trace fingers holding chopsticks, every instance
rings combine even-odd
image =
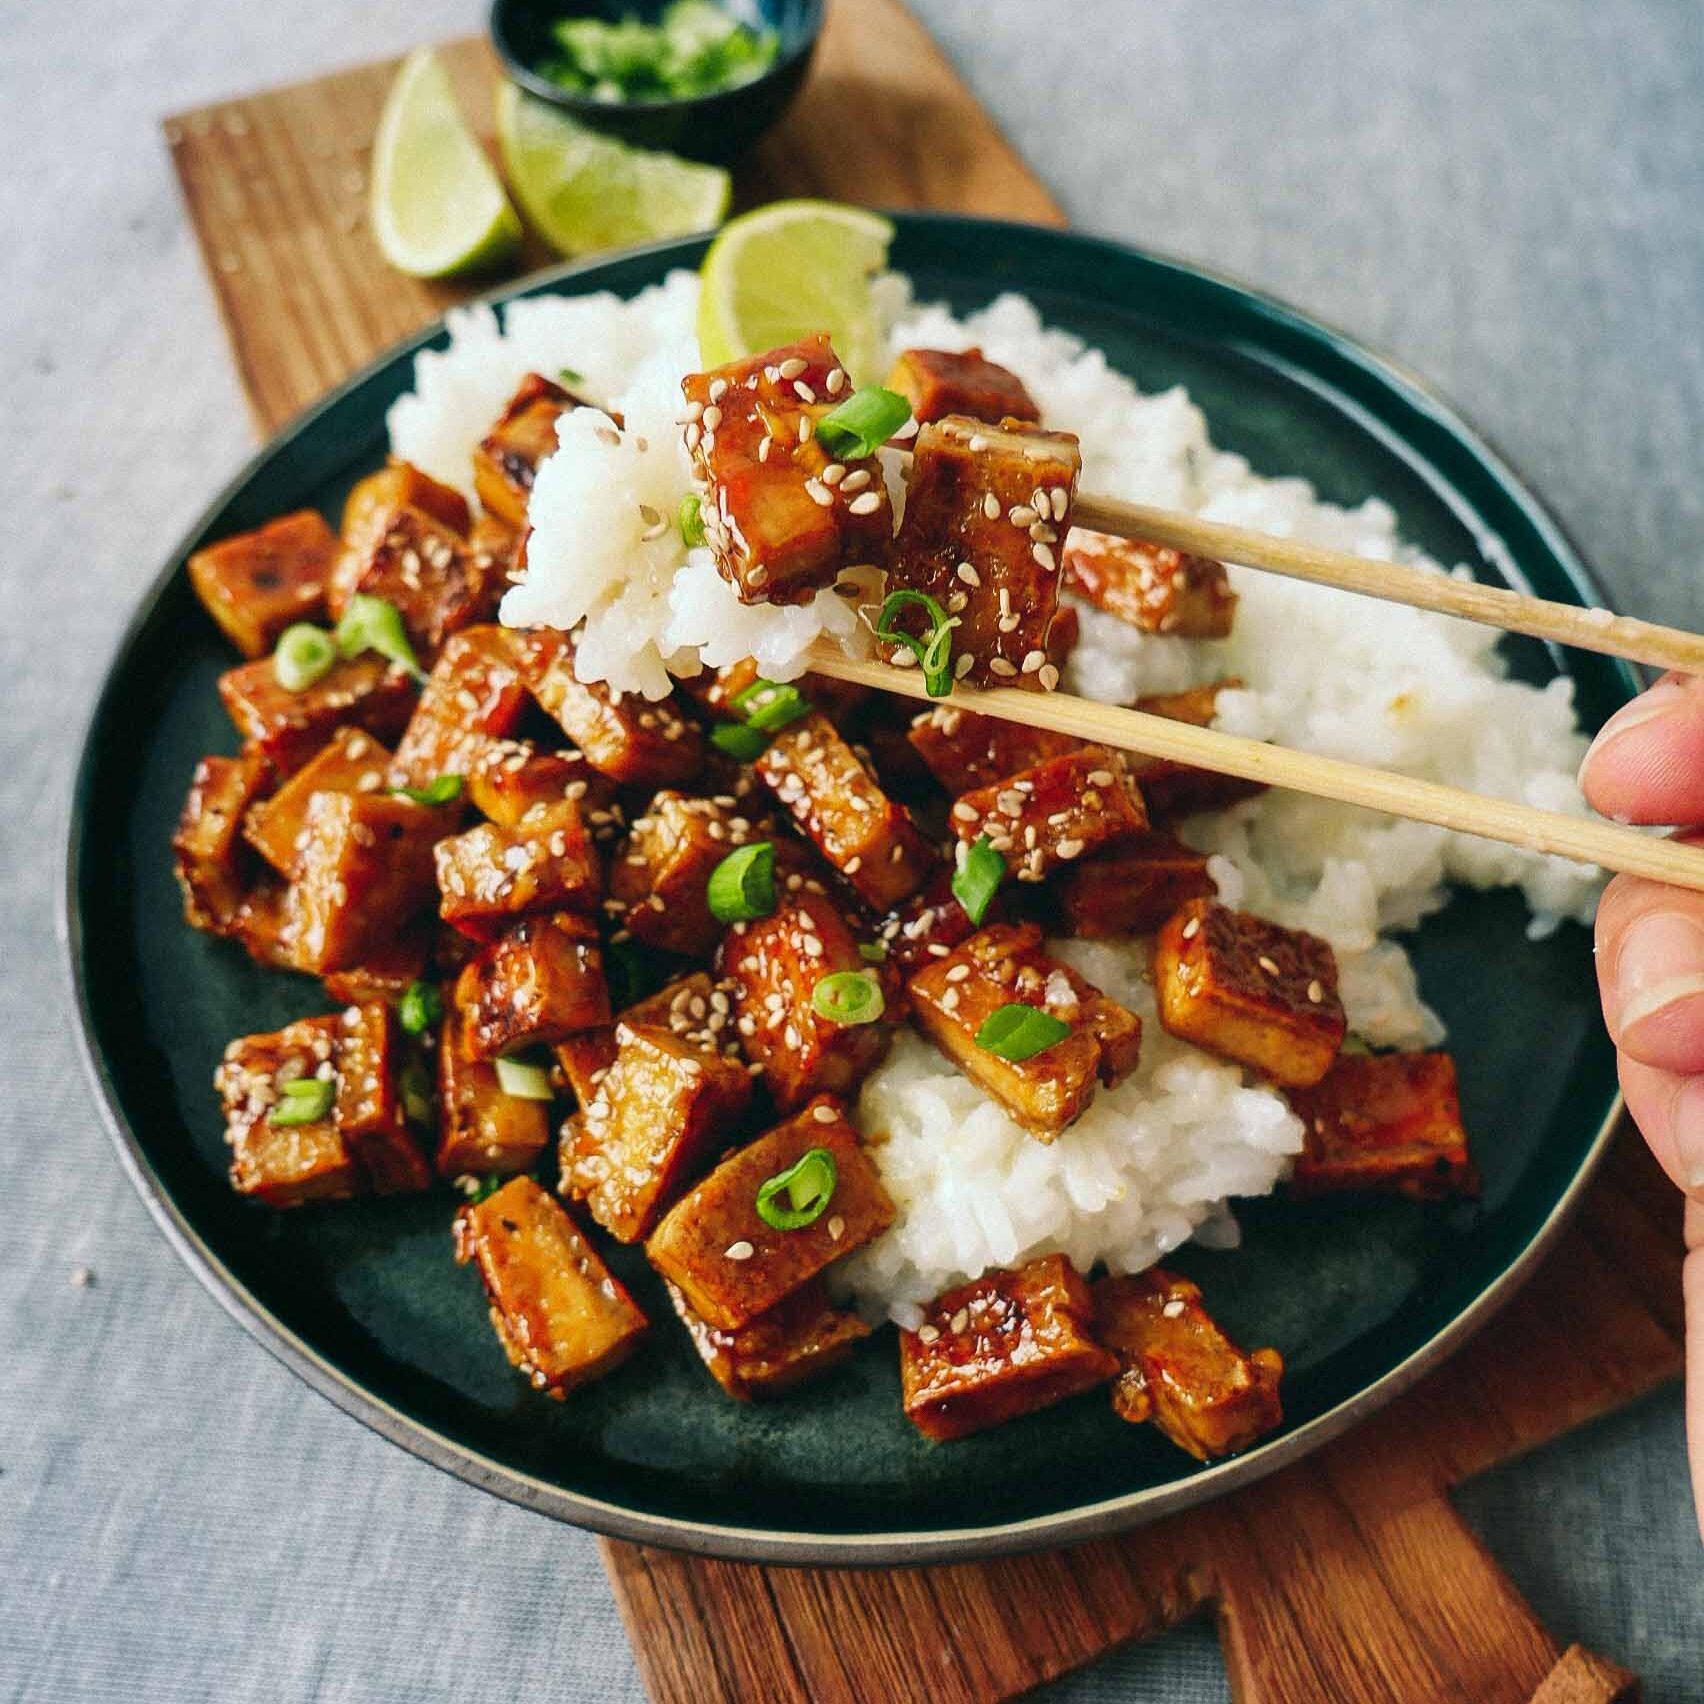
[[[1602,815],[1643,824],[1704,824],[1704,678],[1670,674],[1615,714],[1598,734],[1580,770],[1580,784],[1589,804]]]

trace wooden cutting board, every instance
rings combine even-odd
[[[1628,1130],[1560,1246],[1516,1301],[1448,1364],[1348,1435],[1250,1490],[1122,1537],[1064,1551],[952,1567],[832,1571],[721,1563],[606,1541],[608,1571],[649,1689],[659,1704],[901,1704],[994,1704],[1207,1607],[1215,1610],[1238,1704],[1588,1703],[1636,1696],[1633,1676],[1575,1647],[1564,1653],[1450,1506],[1451,1485],[1647,1392],[1681,1370],[1679,1200]],[[267,433],[383,348],[474,291],[407,280],[385,266],[365,228],[364,207],[371,138],[393,64],[370,66],[171,117],[163,126],[257,426]],[[1063,215],[899,0],[833,0],[818,62],[800,102],[740,175],[741,203],[805,193],[888,206],[928,206],[1057,224]],[[481,41],[461,41],[444,49],[467,110],[488,126],[494,61]]]

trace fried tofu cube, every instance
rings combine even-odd
[[[440,1029],[437,1052],[439,1133],[435,1164],[441,1177],[486,1173],[509,1174],[529,1170],[550,1143],[549,1104],[504,1093],[493,1064],[467,1056],[460,1014],[452,1003],[446,1010]]]
[[[946,956],[933,959],[911,978],[908,989],[917,1026],[955,1065],[999,1102],[1014,1120],[1042,1141],[1051,1142],[1086,1110],[1101,1083],[1111,1087],[1128,1075],[1140,1057],[1141,1019],[1101,993],[1073,970],[1045,953],[1037,924],[994,924],[979,931]],[[1012,1061],[977,1043],[977,1033],[994,1012],[1013,1004],[1035,1007],[1070,1027],[1068,1035],[1027,1059]]]
[[[345,727],[335,731],[326,745],[268,799],[252,808],[243,824],[244,837],[279,875],[293,876],[300,859],[309,803],[316,792],[374,794],[384,790],[392,754],[379,742],[359,728]]]
[[[953,415],[921,427],[915,439],[903,517],[893,548],[890,584],[931,594],[961,624],[952,636],[956,670],[972,684],[1053,690],[1058,684],[1058,666],[1049,657],[1050,635],[1060,600],[1059,552],[1082,459],[1075,436],[1016,425],[1004,428]]]
[[[616,785],[592,768],[578,751],[542,751],[524,741],[504,740],[491,743],[465,770],[468,799],[483,816],[502,827],[514,828],[537,806],[552,806],[566,798],[578,804],[583,814],[608,810],[617,797]]]
[[[682,1292],[689,1306],[711,1327],[732,1332],[746,1326],[823,1272],[828,1265],[874,1238],[892,1223],[896,1210],[839,1102],[821,1095],[794,1116],[732,1154],[667,1213],[646,1244],[651,1263]],[[792,1168],[812,1149],[825,1149],[834,1162],[836,1181],[828,1206],[810,1224],[786,1231],[772,1227],[757,1213],[757,1191],[768,1179]]]
[[[883,982],[887,1006],[895,1004],[891,974],[885,968],[865,965],[857,939],[837,905],[807,878],[795,891],[785,892],[772,916],[731,926],[718,949],[717,972],[731,985],[736,1027],[747,1057],[760,1066],[776,1108],[787,1112],[820,1092],[847,1095],[886,1054],[893,1034],[888,1016],[865,1024],[840,1024],[817,1013],[812,1000],[817,984],[832,973],[867,971]]]
[[[813,1280],[782,1299],[777,1305],[735,1332],[710,1326],[691,1307],[676,1285],[667,1285],[670,1301],[708,1370],[727,1394],[740,1402],[781,1395],[843,1363],[872,1329],[854,1314],[832,1308],[822,1281]]]
[[[250,858],[242,834],[244,820],[273,784],[273,765],[257,747],[248,744],[235,758],[209,756],[198,763],[173,839],[174,867],[183,894],[186,920],[196,928],[218,934],[231,933],[251,886]]]
[[[684,440],[695,471],[706,487],[701,512],[705,535],[720,571],[744,603],[806,601],[851,565],[885,562],[892,526],[890,500],[879,463],[874,456],[839,461],[815,439],[815,422],[851,394],[851,385],[825,334],[683,379],[687,418]]]
[[[368,1183],[331,1107],[322,1118],[303,1124],[275,1124],[271,1116],[283,1099],[283,1085],[307,1078],[333,1079],[339,1020],[333,1015],[295,1021],[279,1032],[242,1037],[228,1046],[213,1079],[224,1106],[227,1144],[232,1148],[231,1182],[236,1191],[283,1209],[310,1201],[343,1198],[361,1193]]]
[[[753,658],[749,658],[680,680],[680,691],[705,709],[730,719],[742,719],[745,709],[734,702],[743,693],[763,683],[764,678]],[[790,683],[811,706],[827,716],[839,726],[871,698],[871,689],[808,671]]]
[[[1231,634],[1237,601],[1222,563],[1155,544],[1076,528],[1065,538],[1064,567],[1068,587],[1094,606],[1146,632],[1192,638],[1222,638]]]
[[[536,372],[527,374],[490,431],[480,442],[473,454],[475,490],[485,509],[517,529],[526,526],[531,492],[539,464],[553,454],[558,446],[558,420],[562,414],[584,404],[572,392]]]
[[[637,819],[611,862],[609,887],[613,913],[637,940],[659,949],[697,958],[709,957],[724,929],[708,910],[707,885],[712,872],[731,851],[761,837],[748,815],[708,798],[690,797],[669,789],[655,794],[645,814]]]
[[[1095,1332],[1124,1366],[1112,1392],[1114,1410],[1132,1424],[1151,1419],[1168,1438],[1197,1459],[1206,1460],[1239,1452],[1282,1424],[1279,1384],[1284,1362],[1277,1351],[1266,1347],[1247,1354],[1226,1336],[1203,1306],[1198,1286],[1157,1266],[1139,1275],[1106,1277],[1094,1286]]]
[[[424,788],[446,773],[467,776],[502,743],[517,733],[532,703],[508,632],[494,625],[479,624],[452,636],[433,666],[399,744],[392,772],[392,785]]]
[[[915,419],[921,426],[955,414],[999,426],[1004,421],[1037,423],[1041,412],[1016,373],[984,357],[979,347],[961,352],[916,348],[902,350],[889,374],[886,386],[908,399]]]
[[[340,546],[319,512],[305,509],[279,518],[255,530],[231,537],[192,553],[187,570],[196,595],[224,633],[246,658],[267,657],[289,625],[320,620],[325,612],[327,581]]]
[[[536,808],[513,829],[487,823],[436,844],[435,855],[441,917],[475,939],[490,941],[515,920],[533,912],[594,912],[601,896],[603,872],[577,804],[567,798],[555,805]]]
[[[566,1192],[584,1201],[594,1219],[621,1242],[642,1240],[707,1161],[736,1134],[751,1101],[752,1081],[743,1063],[706,1050],[663,1027],[622,1023],[615,1028],[616,1056],[576,1123],[571,1155],[565,1146],[563,1182]]]
[[[1090,1336],[1093,1306],[1088,1286],[1065,1256],[1053,1253],[1013,1270],[996,1270],[946,1292],[925,1310],[925,1321],[915,1330],[900,1332],[900,1366],[905,1416],[926,1436],[938,1442],[952,1441],[1048,1406],[1107,1381],[1118,1372],[1118,1361]]]
[[[1131,757],[1131,770],[1155,821],[1174,822],[1200,812],[1224,808],[1266,791],[1263,784],[1159,758]],[[1203,728],[1213,725],[1220,693],[1241,688],[1243,682],[1234,676],[1174,693],[1139,697],[1134,709]]]
[[[942,787],[955,796],[1007,780],[1051,758],[1080,750],[1084,742],[1054,731],[943,705],[922,714],[913,722],[907,738]]]
[[[575,676],[573,644],[561,634],[529,629],[515,637],[524,676],[534,697],[596,770],[621,784],[655,788],[687,784],[696,777],[704,754],[701,732],[670,699],[652,703],[635,696],[615,694],[603,682],[583,683]]]
[[[417,1191],[430,1186],[434,1173],[407,1120],[398,1088],[403,1046],[393,1009],[382,1001],[348,1006],[338,1019],[333,1061],[336,1072],[335,1122],[375,1192],[383,1194]]]
[[[648,1326],[645,1316],[562,1207],[531,1178],[515,1178],[483,1200],[465,1205],[457,1213],[453,1234],[457,1261],[476,1264],[489,1300],[492,1323],[510,1361],[534,1387],[560,1400],[570,1390],[607,1374],[628,1357]]]
[[[464,1017],[464,1045],[473,1058],[492,1059],[534,1046],[553,1044],[574,1033],[609,1025],[612,1016],[597,929],[589,919],[566,912],[521,918],[463,968],[456,983],[455,1000]]]
[[[781,730],[755,764],[756,772],[827,861],[837,869],[863,901],[877,911],[888,910],[921,889],[939,869],[939,857],[901,806],[892,801],[827,717],[816,711]]]
[[[1097,853],[1057,870],[1052,883],[1053,896],[1065,933],[1089,939],[1111,939],[1153,932],[1190,899],[1215,897],[1216,886],[1207,872],[1208,856],[1162,833],[1146,833],[1121,840]]]
[[[1338,996],[1336,958],[1328,943],[1304,931],[1293,930],[1200,898],[1181,908],[1162,926],[1155,941],[1154,978],[1160,1022],[1172,1035],[1245,1066],[1288,1088],[1309,1088],[1324,1076],[1339,1053],[1346,1031],[1346,1018]]]
[[[616,1057],[615,1030],[613,1024],[574,1033],[553,1046],[552,1050],[562,1082],[582,1111],[595,1098],[597,1087]],[[565,1125],[561,1147],[562,1162],[565,1174],[570,1156],[569,1130]]]
[[[339,726],[355,726],[388,743],[402,733],[418,697],[412,680],[404,670],[373,654],[339,660],[321,679],[298,693],[280,685],[271,657],[241,665],[220,675],[217,692],[241,738],[257,744],[282,774],[290,774],[325,745]]]
[[[303,958],[299,944],[300,919],[291,916],[289,886],[267,872],[244,897],[229,930],[230,937],[238,941],[258,964],[314,975],[314,967]]]
[[[978,925],[973,922],[951,890],[952,876],[944,869],[924,890],[887,916],[878,928],[876,940],[886,951],[886,962],[902,980],[908,980],[919,968],[946,955],[977,931]],[[984,920],[998,920],[999,899],[995,897]]]
[[[1295,1163],[1289,1191],[1299,1197],[1348,1190],[1378,1190],[1422,1201],[1478,1192],[1478,1180],[1462,1123],[1453,1058],[1445,1052],[1400,1054],[1341,1054],[1316,1086],[1290,1091],[1287,1098],[1305,1126],[1305,1148]]]
[[[381,1002],[395,1005],[413,982],[425,978],[435,931],[430,917],[422,917],[374,950],[359,964],[328,973],[322,978],[328,997],[344,1006]]]
[[[366,552],[385,527],[389,516],[405,506],[422,511],[459,537],[469,537],[472,523],[468,503],[458,490],[430,476],[413,464],[392,458],[383,469],[356,482],[346,498],[340,521],[342,540],[359,555]],[[341,612],[342,602],[335,603],[333,614]],[[346,585],[341,596],[346,599],[349,589]]]
[[[1091,745],[1044,761],[1030,769],[960,797],[951,808],[951,825],[961,840],[972,844],[984,833],[1019,882],[1040,882],[1055,869],[1142,832],[1149,826],[1145,807],[1123,754],[1108,747]]]

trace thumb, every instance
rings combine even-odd
[[[1687,1378],[1687,1431],[1696,1510],[1699,1517],[1701,1536],[1704,1536],[1704,1203],[1689,1199],[1685,1212],[1685,1238],[1689,1252],[1684,1269],[1684,1292],[1686,1308]]]
[[[1596,737],[1581,767],[1579,783],[1588,801],[1599,813],[1629,822],[1670,825],[1704,823],[1704,678],[1669,675],[1614,715]]]

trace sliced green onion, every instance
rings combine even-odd
[[[775,849],[772,842],[765,841],[742,846],[721,860],[709,877],[706,893],[708,907],[714,918],[726,924],[759,919],[773,914],[776,902],[774,877]]]
[[[335,1097],[334,1082],[316,1077],[294,1079],[279,1086],[281,1098],[268,1115],[269,1124],[282,1127],[307,1125],[321,1121],[331,1111]]]
[[[820,1218],[832,1199],[838,1180],[837,1167],[832,1152],[818,1146],[806,1151],[794,1165],[766,1179],[759,1187],[756,1198],[756,1211],[763,1221],[775,1229],[794,1230],[806,1227]]]
[[[349,599],[334,635],[339,652],[347,659],[369,650],[404,668],[418,681],[424,682],[425,676],[410,642],[400,613],[394,605],[383,599],[359,592]]]
[[[747,724],[726,722],[716,724],[711,730],[709,736],[711,743],[718,749],[742,762],[754,762],[767,748],[770,739],[763,731]]]
[[[405,1064],[398,1076],[398,1091],[405,1115],[412,1122],[424,1125],[436,1123],[436,1111],[430,1076],[423,1061],[415,1057]]]
[[[557,370],[560,383],[571,386],[579,384],[584,382],[584,375],[570,367],[562,367]]]
[[[776,732],[811,712],[811,703],[791,684],[759,679],[733,696],[731,703],[744,716],[748,726],[767,732]]]
[[[441,806],[461,797],[463,789],[463,777],[458,773],[446,773],[438,776],[424,788],[401,787],[391,789],[392,794],[405,797],[418,804],[429,806]]]
[[[1006,874],[1006,866],[1003,858],[994,848],[988,835],[984,832],[970,847],[963,861],[952,878],[951,891],[970,920],[978,926],[982,923],[989,907]]]
[[[859,389],[816,422],[814,437],[826,452],[841,460],[870,456],[911,418],[911,407],[906,397],[878,385]]]
[[[273,655],[274,672],[279,684],[292,693],[304,692],[330,671],[338,659],[338,650],[330,634],[312,624],[296,623],[287,628],[280,637]]]
[[[494,1062],[498,1085],[502,1092],[510,1097],[533,1101],[551,1101],[554,1097],[548,1070],[544,1067],[519,1058],[499,1057]]]
[[[952,691],[953,681],[951,631],[960,624],[957,618],[949,618],[942,606],[930,595],[911,588],[902,588],[892,592],[885,598],[875,624],[877,639],[906,646],[916,656],[923,672],[926,688],[931,696],[946,696]],[[912,605],[924,609],[930,624],[927,633],[920,637],[899,629],[896,624],[900,611]]]
[[[683,543],[689,548],[702,545],[707,541],[702,515],[702,499],[697,493],[689,492],[682,499],[678,512],[678,524]]]
[[[632,940],[620,941],[606,941],[603,952],[603,966],[613,1008],[618,1012],[637,1003],[661,983],[656,973],[658,964],[656,954],[648,954]]]
[[[812,990],[812,1007],[817,1014],[831,1022],[846,1026],[868,1024],[880,1018],[885,1010],[885,1000],[880,984],[871,971],[841,971],[822,977]]]
[[[886,942],[879,942],[860,943],[859,948],[860,955],[867,964],[878,965],[884,963],[889,955]]]
[[[1010,1003],[1000,1007],[985,1020],[976,1033],[975,1042],[981,1048],[1011,1062],[1024,1062],[1056,1044],[1071,1035],[1070,1026],[1053,1015],[1038,1008],[1019,1003]]]
[[[418,1036],[434,1026],[441,1020],[443,1009],[442,997],[436,984],[416,979],[406,989],[399,1003],[398,1014],[402,1028],[409,1034]]]
[[[502,1174],[493,1172],[478,1181],[467,1197],[470,1203],[477,1204],[497,1192],[509,1180]]]

